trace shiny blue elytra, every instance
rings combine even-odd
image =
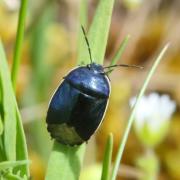
[[[104,114],[107,107],[110,90],[110,86],[108,78],[105,74],[102,66],[98,64],[92,63],[90,65],[79,67],[73,70],[65,77],[63,81],[57,89],[50,102],[46,120],[48,125],[47,128],[50,133],[52,138],[56,139],[59,143],[70,145],[77,145],[81,144],[89,139],[99,126],[103,119]]]
[[[78,67],[73,70],[69,72],[57,89],[52,98],[50,102],[47,114],[46,123],[47,121],[47,128],[50,133],[52,138],[61,143],[67,145],[79,145],[88,140],[94,133],[101,123],[103,119],[108,103],[109,96],[110,92],[110,84],[107,76],[102,65],[97,64],[93,63],[92,59],[91,52],[88,40],[86,36],[84,28],[82,26],[82,30],[88,47],[91,63],[85,66]]]
[[[113,65],[106,67],[92,62],[92,58],[89,43],[87,38],[83,26],[82,28],[85,39],[88,47],[91,63],[85,66],[78,67],[71,71],[64,79],[57,89],[52,98],[50,102],[47,114],[46,123],[47,121],[47,128],[50,133],[52,138],[56,139],[60,143],[73,146],[74,145],[79,145],[88,140],[94,133],[102,122],[108,103],[110,92],[110,85],[109,80],[107,74],[112,71],[112,68],[119,66],[130,67],[143,68],[139,66],[122,64],[118,65]],[[108,71],[103,71],[108,68]]]

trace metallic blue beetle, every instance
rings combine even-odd
[[[64,144],[73,145],[77,145],[82,143],[88,140],[98,127],[102,121],[106,107],[107,107],[110,90],[109,80],[104,73],[103,66],[93,63],[87,66],[77,68],[73,70],[66,76],[61,84],[56,91],[50,103],[47,115],[48,130],[53,138],[54,138],[59,142]]]
[[[91,136],[96,130],[102,121],[108,102],[110,91],[110,84],[107,76],[104,71],[104,68],[100,65],[92,62],[91,53],[89,43],[87,38],[83,26],[82,28],[88,48],[91,62],[89,65],[76,68],[69,73],[64,79],[60,85],[57,89],[50,102],[47,114],[46,123],[47,121],[47,128],[50,133],[52,138],[56,139],[60,143],[68,145],[78,145],[88,140]]]
[[[110,92],[110,85],[109,80],[107,75],[108,71],[106,72],[103,70],[106,68],[111,68],[117,66],[123,66],[128,67],[128,65],[116,65],[105,67],[101,65],[92,62],[91,53],[89,43],[84,30],[82,26],[85,39],[88,46],[91,64],[83,66],[76,68],[68,73],[68,74],[57,89],[50,102],[47,114],[46,123],[47,121],[47,128],[50,133],[52,138],[56,139],[60,143],[73,146],[81,144],[89,139],[94,133],[101,123],[103,119],[108,103]]]

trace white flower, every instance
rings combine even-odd
[[[174,111],[175,111],[176,105],[174,101],[170,100],[170,97],[167,95],[163,95],[161,96],[156,93],[152,93],[151,95],[145,96],[142,97],[137,107],[136,108],[134,126],[135,124],[135,129],[138,134],[138,135],[143,136],[147,136],[151,138],[151,142],[155,137],[154,136],[162,134],[161,136],[165,135],[165,130],[170,119]],[[136,98],[131,98],[130,103],[131,107],[135,104]],[[142,139],[146,138],[148,137],[145,137]],[[160,137],[157,138],[161,139]]]

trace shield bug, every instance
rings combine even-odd
[[[118,66],[129,66],[127,65],[117,65],[105,67],[99,64],[93,63],[92,59],[90,47],[84,28],[82,26],[82,29],[88,48],[91,63],[85,66],[81,66],[76,68],[72,70],[66,75],[61,83],[55,92],[50,102],[47,114],[46,123],[47,121],[47,128],[50,133],[52,138],[56,139],[60,143],[73,146],[81,144],[89,139],[94,133],[102,122],[108,103],[110,92],[110,83],[107,74],[109,71],[104,72],[106,68],[107,69],[112,70],[113,67]]]

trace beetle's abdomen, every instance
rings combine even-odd
[[[69,144],[71,145],[80,144],[88,140],[98,127],[102,120],[105,109],[106,108],[108,99],[106,98],[94,97],[84,93],[74,87],[65,80],[64,80],[55,93],[50,103],[47,115],[48,130],[53,138],[60,142],[64,144]]]
[[[85,94],[80,93],[78,99],[78,100],[72,111],[71,116],[71,121],[69,121],[68,125],[75,127],[76,131],[86,142],[90,137],[95,131],[98,127],[102,120],[103,116],[107,103],[107,99],[100,99],[89,96]]]

